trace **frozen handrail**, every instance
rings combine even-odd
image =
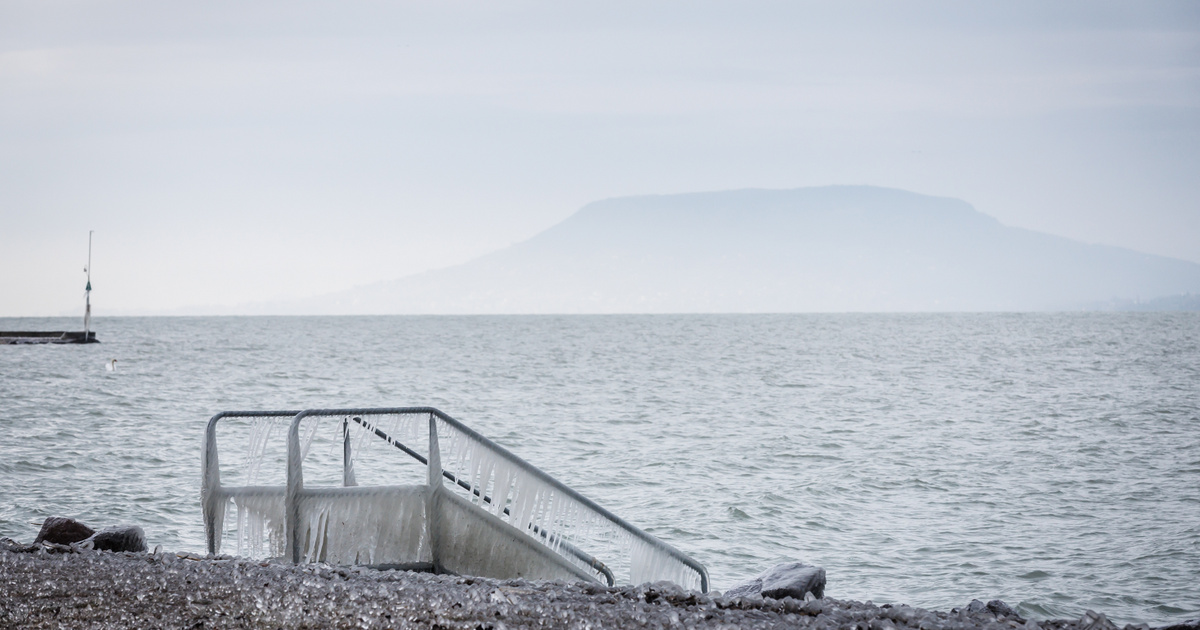
[[[381,430],[377,427],[366,422],[359,416],[355,414],[351,419],[368,431],[424,465],[428,465],[428,459]],[[612,571],[602,562],[571,544],[564,541],[562,545],[564,550],[569,554],[603,575],[609,586],[615,586],[615,577]],[[490,504],[495,503],[491,497],[469,483],[459,478],[449,471],[443,469],[441,473],[443,477],[479,498],[484,502]],[[530,528],[544,539],[551,537],[552,533],[535,525]],[[502,514],[511,515],[509,507],[502,507]],[[349,479],[349,471],[343,474]]]
[[[201,499],[208,554],[216,554],[219,550],[224,517],[224,501],[237,494],[253,494],[256,488],[248,485],[237,488],[223,488],[220,479],[220,470],[216,436],[216,427],[221,420],[229,418],[277,418],[292,417],[300,412],[297,410],[279,410],[275,411],[226,411],[215,414],[207,423],[202,454],[202,476]]]
[[[696,587],[706,593],[708,589],[708,575],[703,565],[666,543],[636,527],[516,455],[453,418],[435,409],[427,409],[449,434],[448,444],[442,455],[443,466],[453,465],[456,454],[464,474],[478,487],[486,491],[491,486],[494,503],[490,506],[479,505],[496,513],[503,507],[511,507],[510,523],[522,530],[536,531],[539,526],[552,536],[539,538],[556,548],[572,541],[581,548],[603,547],[592,553],[604,559],[609,568],[628,577],[629,583],[669,579],[683,586]],[[520,492],[521,481],[533,487],[533,491]],[[511,491],[510,500],[504,499]]]
[[[470,502],[578,566],[600,573],[609,584],[614,584],[613,568],[627,573],[630,583],[665,578],[707,592],[709,583],[706,569],[692,558],[629,523],[455,419],[432,407],[398,407],[386,408],[315,409],[302,411],[224,412],[212,417],[206,431],[202,494],[209,553],[218,550],[224,506],[219,503],[232,497],[260,494],[268,488],[253,487],[221,488],[214,431],[219,420],[231,417],[280,419],[292,417],[287,436],[287,492],[283,499],[287,533],[287,547],[294,562],[301,557],[296,527],[300,522],[300,498],[303,482],[300,426],[305,418],[342,417],[346,443],[343,460],[345,486],[354,484],[353,461],[346,422],[353,420],[364,432],[385,441],[429,468],[431,458],[440,474],[429,471],[429,482],[442,477],[466,492]],[[430,424],[428,457],[402,443],[365,418],[373,416],[408,416],[427,415]],[[616,552],[616,566],[599,561],[592,553],[606,559]],[[439,438],[445,442],[445,454],[437,458]],[[603,548],[602,554],[582,551],[589,547]],[[282,489],[271,488],[275,496]]]

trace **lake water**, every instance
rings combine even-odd
[[[84,346],[0,346],[0,534],[29,542],[46,515],[72,515],[94,525],[140,524],[153,547],[204,552],[199,495],[200,439],[208,417],[228,409],[431,405],[454,416],[608,508],[705,563],[718,590],[782,561],[795,558],[827,568],[829,596],[945,609],[999,597],[1033,618],[1076,617],[1090,607],[1123,622],[1162,624],[1200,616],[1200,313],[1085,313],[1067,314],[578,316],[194,318],[97,318],[100,344]],[[77,320],[7,318],[0,329],[75,329]]]

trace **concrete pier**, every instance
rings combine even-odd
[[[0,345],[43,344],[70,344],[99,343],[94,330],[86,333],[82,331],[0,331]]]

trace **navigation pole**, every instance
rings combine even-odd
[[[90,230],[89,235],[88,262],[84,270],[87,275],[87,282],[85,290],[85,304],[84,327],[84,343],[89,342],[90,332],[90,317],[91,313],[90,304],[90,292],[92,289],[90,281],[91,260],[92,240],[92,235],[94,231]]]

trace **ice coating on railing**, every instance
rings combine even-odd
[[[390,485],[400,483],[417,483],[425,479],[424,466],[396,448],[396,443],[423,454],[428,444],[427,414],[350,414],[334,418],[345,423],[351,446],[351,467],[358,485]],[[385,435],[386,439],[379,436],[376,430]]]
[[[685,588],[697,590],[701,588],[700,575],[692,568],[679,561],[676,557],[664,552],[659,545],[639,538],[633,538],[632,545],[630,583],[635,584],[665,580],[675,583]]]
[[[283,487],[274,487],[273,493],[254,486],[265,477],[281,479],[285,463],[286,435],[292,416],[229,417],[232,424],[228,429],[238,436],[245,436],[245,451],[236,471],[241,473],[234,478],[244,485],[224,487],[218,523],[226,523],[234,529],[221,532],[215,551],[219,551],[223,542],[229,543],[237,555],[252,558],[282,557],[288,554],[286,542]],[[371,535],[370,526],[376,531],[387,526],[378,515],[390,513],[407,524],[406,531],[412,531],[414,518],[419,523],[424,517],[422,505],[414,517],[411,509],[403,510],[396,507],[394,493],[382,491],[376,496],[358,495],[330,513],[329,504],[339,500],[325,500],[313,504],[312,515],[305,523],[321,533],[308,538],[321,554],[333,553],[334,562],[356,563],[353,557],[386,558],[382,562],[420,562],[420,553],[413,551],[410,558],[393,560],[403,554],[395,549],[413,549],[412,537],[398,536],[393,544],[374,544],[379,535]],[[318,457],[322,466],[309,467],[314,486],[326,480],[319,474],[331,464],[340,464],[339,437],[330,430],[344,419],[315,416],[301,427],[300,442],[302,460]],[[352,423],[346,418],[354,442],[360,446],[353,451],[356,459],[378,459],[398,464],[395,454],[369,448],[379,440],[359,423]],[[383,420],[388,428],[398,434],[412,435],[413,418],[392,415],[366,418],[366,424]],[[387,480],[387,472],[375,470],[375,479]],[[228,523],[223,514],[235,511],[237,518]],[[344,526],[349,522],[358,523],[353,527]]]
[[[234,496],[230,499],[237,511],[236,528],[233,533],[236,541],[236,554],[243,557],[258,558],[278,557],[284,555],[286,546],[283,492],[266,492]],[[272,455],[278,456],[278,447],[283,444],[289,416],[259,416],[250,418],[249,436],[242,474],[243,488],[255,486],[261,480],[264,462]]]
[[[574,565],[594,575],[597,571],[580,555],[598,557],[614,571],[620,570],[621,558],[628,555],[628,535],[614,528],[601,516],[501,454],[450,425],[442,423],[439,427],[439,435],[443,435],[443,466],[480,492],[469,492],[452,484],[448,484],[474,504],[506,522],[514,528],[561,555]],[[563,542],[579,550],[580,554],[563,553]],[[608,540],[598,539],[593,534],[610,528]]]
[[[279,557],[284,555],[286,547],[283,492],[277,492],[269,494],[264,494],[237,496],[231,499],[237,510],[236,529],[234,533],[236,542],[236,555],[251,558]]]
[[[308,490],[301,500],[301,526],[298,534],[302,544],[303,562],[324,562],[334,564],[395,564],[431,562],[431,554],[425,526],[426,489],[422,487],[397,486],[371,488],[356,492],[349,489]]]
[[[282,466],[286,448],[286,428],[290,415],[250,415],[232,414],[225,417],[224,430],[227,437],[241,437],[245,446],[244,451],[233,449],[233,460],[225,472],[234,473],[230,479],[239,485],[208,487],[211,482],[206,462],[204,496],[212,494],[213,522],[205,525],[216,529],[212,552],[221,552],[222,546],[244,557],[261,558],[281,555],[285,544],[282,487],[257,487],[264,477],[282,481]],[[208,440],[215,440],[215,436],[206,433],[205,451],[209,450]],[[214,444],[211,455],[215,462],[216,454]],[[231,513],[237,516],[233,519],[226,518]]]
[[[422,481],[419,465],[394,449],[393,443],[403,439],[410,443],[428,440],[417,432],[422,417],[410,414],[313,414],[305,418],[300,427],[304,440],[300,462],[318,465],[305,467],[307,472],[334,467],[342,469],[341,482],[353,487],[327,485],[329,478],[314,474],[306,478],[298,499],[299,522],[296,533],[302,561],[341,564],[396,564],[429,563],[431,558],[425,514],[428,490],[425,484],[400,485],[400,481]],[[378,436],[377,431],[387,436],[388,442]],[[313,456],[324,461],[311,462]]]
[[[206,448],[205,497],[206,528],[217,533],[209,548],[219,550],[221,536],[234,535],[238,555],[253,557],[286,557],[298,562],[325,562],[338,564],[419,565],[475,575],[537,579],[596,579],[623,584],[667,580],[689,588],[706,588],[707,577],[701,565],[612,514],[449,417],[431,408],[405,408],[284,412],[238,412],[214,416],[209,429],[221,418],[233,418],[232,430],[242,432],[246,447],[244,460],[232,462],[246,485],[222,486],[219,474],[209,474],[208,462],[217,463],[215,440]],[[265,477],[274,480],[279,472],[287,473],[285,486],[253,486]],[[426,466],[437,443],[441,467]],[[230,507],[237,508],[237,521],[221,526]]]
[[[270,484],[284,481],[284,472],[283,467],[286,461],[286,435],[290,418],[286,416],[229,417],[224,425],[227,438],[245,439],[245,450],[241,454],[241,459],[229,463],[237,465],[232,472],[240,473],[231,480],[239,486],[252,486]],[[239,454],[234,450],[234,456]]]
[[[244,468],[243,477],[245,486],[253,485],[257,482],[271,434],[276,426],[282,422],[278,417],[256,417],[251,420],[250,436],[248,440],[246,457],[243,464]]]
[[[447,422],[439,420],[437,424],[444,468],[472,487],[470,492],[455,484],[446,484],[473,503],[559,554],[574,565],[595,576],[599,571],[593,562],[600,562],[612,571],[617,582],[636,584],[649,581],[668,580],[690,588],[701,588],[700,574],[677,559],[660,544],[647,542],[564,491],[560,486],[536,474],[504,454]]]

